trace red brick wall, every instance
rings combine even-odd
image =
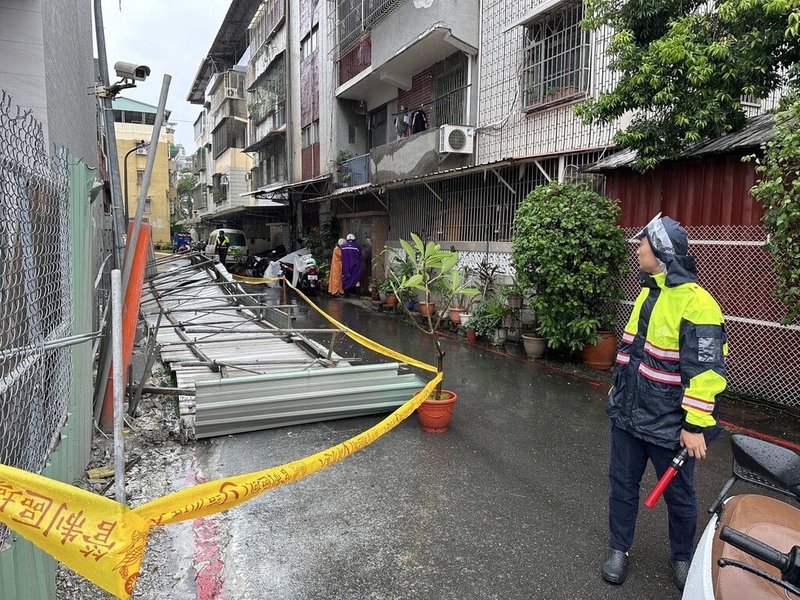
[[[429,126],[431,126],[432,98],[432,77],[430,68],[417,74],[412,77],[412,87],[406,91],[401,90],[398,96],[398,103],[397,112],[405,111],[410,112],[422,107],[428,118]]]
[[[351,79],[371,65],[371,37],[367,35],[358,42],[358,44],[340,59],[338,67],[339,73],[339,86]]]

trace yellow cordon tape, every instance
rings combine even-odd
[[[232,276],[235,281],[241,282],[253,285],[272,283],[279,281],[284,278],[268,277],[270,278],[258,278],[239,275],[233,274]]]
[[[200,518],[230,509],[271,489],[297,481],[342,460],[380,438],[413,413],[433,392],[444,376],[436,368],[378,344],[350,330],[325,313],[298,290],[292,288],[318,312],[352,339],[379,353],[437,374],[420,392],[376,425],[344,442],[312,455],[286,464],[251,473],[215,480],[164,496],[134,509],[76,487],[8,466],[0,465],[0,522],[87,579],[119,598],[128,599],[133,593],[150,531],[153,527]]]

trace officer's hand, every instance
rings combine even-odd
[[[691,433],[681,429],[680,440],[681,446],[687,449],[690,457],[701,459],[701,460],[706,458],[706,444],[704,436],[702,433]]]

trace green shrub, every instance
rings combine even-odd
[[[513,245],[513,260],[519,283],[536,291],[532,302],[537,314],[539,333],[548,338],[548,345],[553,348],[567,348],[574,351],[599,339],[599,331],[610,329],[615,325],[617,306],[622,297],[621,279],[627,272],[628,249],[622,230],[617,225],[619,209],[616,203],[583,186],[553,183],[533,190],[520,206],[515,217]]]

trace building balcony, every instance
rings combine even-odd
[[[372,148],[368,154],[371,172],[371,184],[383,184],[391,181],[424,175],[470,165],[473,161],[474,154],[443,154],[439,153],[440,146],[439,141],[440,131],[434,128],[402,139]],[[348,186],[357,184],[352,182]]]
[[[450,28],[439,23],[424,32],[409,44],[399,47],[385,62],[379,63],[376,54],[376,32],[373,32],[368,49],[358,46],[340,58],[339,65],[340,84],[335,93],[338,98],[362,101],[373,104],[384,98],[390,98],[397,95],[397,89],[407,90],[412,87],[412,77],[458,51],[473,55],[477,54],[477,48],[453,35]],[[367,66],[363,64],[368,61],[372,63]]]
[[[371,155],[368,153],[363,155],[354,157],[348,160],[343,161],[337,166],[336,187],[349,187],[366,184],[372,182],[372,176]]]

